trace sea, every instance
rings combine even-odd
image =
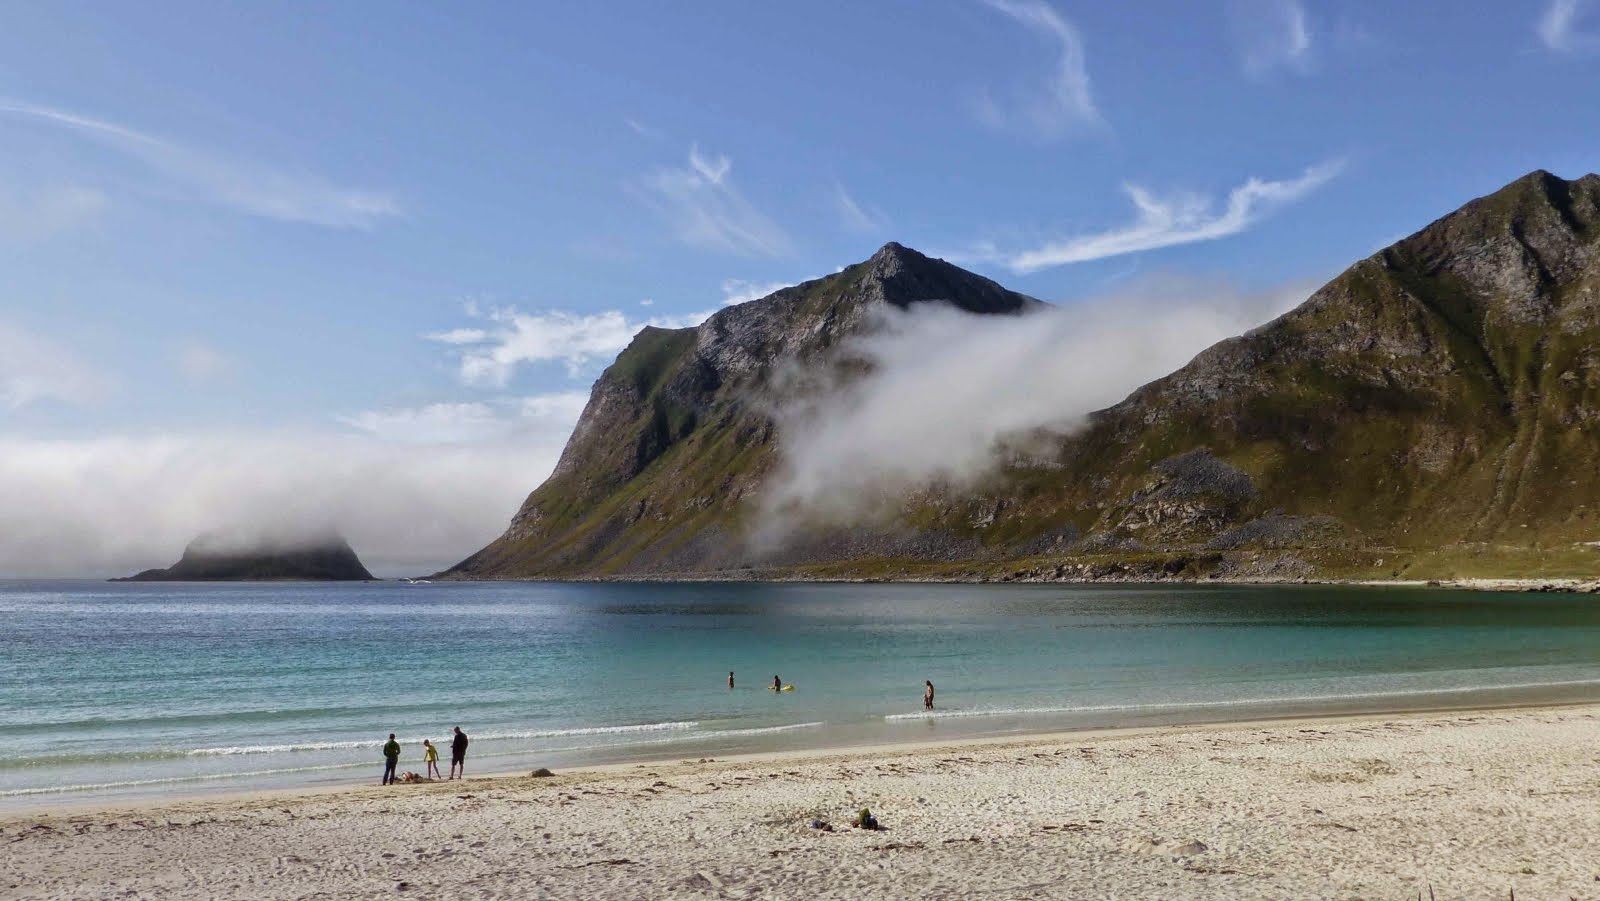
[[[206,584],[15,581],[0,584],[0,810],[119,802],[290,787],[376,784],[382,772],[381,745],[392,731],[405,748],[399,769],[423,772],[421,739],[439,743],[444,767],[453,726],[469,735],[469,776],[582,766],[1133,726],[1246,720],[1290,716],[1600,700],[1600,599],[1579,595],[1476,592],[1422,587],[669,583],[298,583]],[[936,685],[935,710],[922,710],[924,679]],[[771,692],[775,675],[794,691]]]

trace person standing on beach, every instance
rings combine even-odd
[[[935,691],[933,683],[929,680],[925,680],[925,689],[923,695],[924,710],[932,710],[934,707],[934,699]]]
[[[430,779],[441,778],[437,764],[438,756],[437,748],[431,744],[430,740],[424,738],[423,742],[424,748],[424,759],[426,766],[426,777]]]
[[[452,770],[450,775],[451,779],[457,778],[457,767],[460,767],[460,777],[464,779],[465,765],[465,756],[468,743],[468,738],[461,730],[458,725],[454,730],[454,736],[452,740],[451,759]]]
[[[735,687],[735,683],[734,672],[730,671],[728,675],[728,686],[731,690]]]
[[[395,772],[401,749],[394,733],[391,733],[382,750],[385,758],[385,767],[381,785],[393,784],[395,780]]]

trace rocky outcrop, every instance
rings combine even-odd
[[[1511,550],[1545,560],[1554,548],[1586,548],[1600,529],[1600,175],[1567,181],[1542,171],[1526,176],[1350,267],[1294,310],[1242,336],[1215,345],[1172,374],[1143,386],[1072,433],[1039,437],[1041,451],[1017,457],[981,483],[960,488],[934,486],[883,502],[881,521],[842,528],[800,529],[776,549],[750,542],[753,506],[777,461],[774,401],[825,386],[855,363],[837,352],[841,340],[874,327],[874,310],[940,301],[982,315],[1024,315],[1039,303],[964,270],[893,243],[843,272],[721,311],[696,329],[644,329],[602,376],[553,476],[530,495],[503,536],[446,574],[466,578],[746,573],[904,574],[927,564],[974,564],[970,572],[998,571],[1017,558],[1050,558],[1021,570],[1043,578],[1118,573],[1181,577],[1301,577],[1332,572],[1393,576],[1427,553],[1482,560]]]
[[[335,536],[298,541],[246,542],[214,536],[202,536],[186,547],[180,561],[166,569],[150,569],[116,581],[341,581],[372,580],[372,576],[345,540]]]

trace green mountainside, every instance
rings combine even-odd
[[[761,490],[782,453],[769,411],[800,374],[853,365],[828,352],[843,338],[873,326],[873,307],[942,301],[981,315],[1026,315],[1039,302],[895,244],[836,275],[721,311],[696,329],[642,331],[600,379],[554,474],[528,498],[503,536],[445,574],[463,578],[554,578],[628,576],[1047,579],[1551,576],[1600,574],[1600,477],[1600,175],[1568,182],[1540,170],[1476,201],[1349,268],[1283,317],[1206,350],[1180,370],[1141,388],[1040,454],[1014,460],[980,484],[964,490],[932,489],[903,498],[884,523],[799,530],[783,547],[757,550],[749,539]]]

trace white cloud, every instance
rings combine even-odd
[[[431,334],[427,336],[430,340],[452,345],[463,345],[480,343],[488,340],[489,334],[486,330],[479,328],[457,328],[443,332]],[[468,307],[467,314],[476,318],[479,314],[474,307]]]
[[[627,345],[642,327],[683,328],[700,324],[716,310],[697,311],[677,316],[658,316],[636,321],[618,309],[586,314],[557,310],[526,313],[510,308],[481,312],[470,308],[467,315],[488,320],[490,328],[461,328],[425,336],[430,339],[461,348],[460,377],[466,384],[481,387],[504,388],[522,365],[557,361],[565,365],[570,376],[576,377],[597,360],[608,362]]]
[[[641,136],[652,140],[662,140],[665,136],[660,130],[633,118],[625,118],[624,121],[627,126],[636,133]]]
[[[98,369],[55,341],[0,320],[0,409],[17,410],[43,402],[55,402],[76,405],[92,404],[111,394],[112,380]]]
[[[835,182],[834,199],[842,223],[847,230],[863,234],[873,234],[881,232],[887,226],[888,218],[884,213],[876,208],[865,207],[856,200],[842,184]]]
[[[269,537],[341,531],[375,574],[396,575],[436,571],[460,560],[500,534],[524,497],[551,472],[568,432],[554,427],[545,431],[526,429],[488,443],[431,445],[385,442],[369,436],[294,432],[257,432],[107,436],[81,440],[47,440],[0,436],[0,554],[0,576],[117,576],[174,562],[188,542],[205,531],[244,531]]]
[[[0,186],[0,238],[17,240],[42,238],[81,226],[98,219],[107,208],[107,200],[103,192],[83,186],[69,185],[31,191],[8,190]]]
[[[1578,30],[1578,26],[1583,16],[1586,0],[1551,0],[1550,4],[1536,22],[1535,31],[1546,47],[1556,52],[1574,52],[1600,49],[1600,36]]]
[[[777,291],[799,283],[778,281],[766,282],[755,282],[739,279],[729,279],[722,282],[721,289],[724,295],[722,303],[725,307],[763,298]]]
[[[1057,434],[1077,429],[1088,414],[1118,402],[1136,388],[1173,370],[1213,343],[1238,334],[1295,305],[1310,293],[1305,284],[1252,296],[1213,282],[1150,279],[1108,296],[1018,317],[978,316],[933,303],[880,311],[879,331],[851,339],[840,352],[866,365],[851,368],[837,383],[824,385],[777,410],[783,461],[763,500],[766,537],[778,538],[797,514],[846,523],[895,506],[897,498],[935,482],[966,486],[988,474],[1011,453],[1027,451],[1037,429]],[[815,379],[814,366],[794,377]]]
[[[537,435],[569,434],[588,400],[588,392],[570,391],[516,398],[497,398],[491,401],[436,403],[422,406],[372,410],[338,418],[341,422],[363,433],[391,442],[426,445],[455,444],[503,440],[531,432]]]
[[[190,381],[201,383],[211,381],[229,374],[234,370],[235,364],[232,358],[208,344],[196,341],[191,341],[183,344],[177,349],[176,362],[180,372]]]
[[[701,248],[747,256],[782,257],[791,253],[792,242],[784,230],[747,200],[731,181],[732,161],[724,155],[706,156],[695,146],[690,149],[687,168],[664,168],[652,173],[635,186],[640,197],[670,224],[680,242]]]
[[[1273,181],[1253,177],[1232,190],[1220,211],[1210,198],[1189,193],[1162,198],[1135,184],[1125,187],[1137,210],[1134,222],[1115,229],[1050,242],[1038,248],[1019,251],[1004,251],[988,243],[954,256],[966,259],[999,262],[1018,273],[1028,273],[1046,268],[1197,242],[1214,240],[1238,234],[1287,205],[1296,202],[1335,178],[1343,169],[1342,160],[1311,166],[1297,178]]]
[[[272,166],[184,146],[118,124],[54,108],[18,102],[0,101],[0,113],[69,130],[138,160],[173,184],[203,201],[258,217],[337,228],[366,229],[401,213],[399,203],[388,193],[346,188],[313,175],[289,172]]]
[[[1022,125],[1045,137],[1054,137],[1074,129],[1103,127],[1104,123],[1093,99],[1082,40],[1076,28],[1044,0],[982,0],[987,6],[1007,16],[1052,44],[1057,57],[1044,86],[1030,86],[1009,102],[998,101],[987,91],[980,98],[978,109],[980,119],[993,127],[1006,128]]]
[[[714,185],[721,185],[731,170],[731,160],[724,155],[719,155],[713,158],[707,157],[701,154],[697,145],[692,145],[689,154],[689,161],[691,169],[707,182]]]
[[[1235,44],[1245,73],[1260,77],[1278,68],[1303,73],[1309,71],[1311,61],[1312,35],[1306,11],[1300,0],[1230,0],[1229,12]]]

